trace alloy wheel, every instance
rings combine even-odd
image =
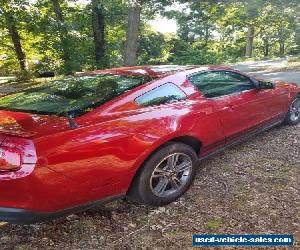
[[[183,153],[175,153],[170,155],[169,155],[162,160],[155,168],[151,176],[150,181],[150,186],[152,191],[156,196],[161,197],[167,197],[181,190],[186,184],[191,176],[193,164],[192,163],[192,159],[187,155]]]
[[[300,98],[296,98],[291,105],[290,110],[290,119],[294,122],[299,120],[300,116]]]

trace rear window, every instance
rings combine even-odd
[[[149,76],[110,75],[99,75],[95,76],[88,76],[70,77],[60,80],[51,81],[38,84],[33,87],[0,98],[0,109],[33,113],[44,114],[64,115],[67,113],[75,117],[83,114],[93,109],[134,88],[152,80]]]

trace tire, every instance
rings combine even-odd
[[[289,110],[285,118],[284,123],[288,125],[295,125],[299,123],[300,121],[300,96],[298,95],[293,101],[289,108]]]
[[[198,158],[195,151],[188,145],[181,143],[170,143],[165,146],[154,153],[150,157],[139,170],[135,177],[131,186],[127,194],[128,199],[133,202],[140,204],[154,206],[159,206],[166,205],[174,201],[183,195],[188,189],[192,183],[195,177]]]

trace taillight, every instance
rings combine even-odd
[[[0,170],[1,172],[6,171],[13,171],[17,170],[21,168],[21,156],[18,150],[14,148],[5,147],[0,146]]]
[[[28,173],[22,169],[30,164],[35,165],[37,161],[36,151],[32,140],[25,138],[7,136],[1,141],[0,139],[0,180],[3,176],[2,171],[5,175],[5,171],[6,172],[21,170],[22,173]],[[1,134],[0,137],[1,140]]]

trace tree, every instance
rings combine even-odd
[[[51,70],[61,73],[67,73],[111,66],[172,63],[177,64],[216,64],[239,60],[246,55],[254,57],[271,56],[290,53],[295,54],[299,52],[300,45],[299,16],[299,0],[229,0],[225,1],[213,0],[194,1],[188,0],[116,0],[112,1],[104,0],[92,0],[88,1],[74,0],[1,0],[0,11],[0,74],[13,73],[20,69],[27,69],[37,71],[46,71]],[[178,34],[163,34],[153,31],[147,22],[158,15],[175,19],[178,25]],[[175,1],[179,6],[171,6]]]
[[[138,64],[144,65],[147,64],[153,65],[160,64],[168,63],[169,58],[170,54],[170,50],[174,47],[172,40],[175,36],[172,34],[163,34],[152,30],[151,26],[146,25],[142,25],[139,39],[138,58]]]
[[[250,57],[252,56],[253,46],[254,39],[255,33],[255,27],[253,25],[249,25],[248,27],[247,36],[247,42],[245,54],[246,57]]]
[[[106,50],[105,29],[105,21],[104,10],[103,1],[101,0],[92,0],[92,22],[93,32],[95,51],[95,55],[96,67],[99,68],[104,68],[108,66],[108,64],[106,54]]]
[[[295,21],[296,19],[296,12],[294,7],[285,4],[287,3],[273,2],[268,3],[261,9],[259,18],[258,23],[258,27],[259,31],[258,34],[258,38],[261,38],[263,44],[263,48],[264,56],[269,56],[271,52],[271,48],[273,47],[277,49],[277,53],[275,50],[272,52],[280,55],[284,55],[287,49],[293,40],[295,32],[297,26]]]
[[[265,1],[261,0],[250,0],[245,3],[245,18],[244,23],[248,25],[247,42],[245,56],[251,58],[253,49],[254,38],[261,34],[264,44],[264,52],[265,56],[269,56],[270,43],[270,39],[276,39],[278,42],[280,47],[279,52],[280,56],[285,54],[286,41],[291,37],[291,35],[294,31],[295,27],[293,27],[293,21],[295,18],[293,14],[299,5],[296,0],[269,0]]]
[[[136,65],[137,61],[138,42],[139,30],[139,29],[141,18],[142,1],[138,0],[136,0],[129,6],[128,17],[128,22],[126,40],[125,47],[124,60],[124,64],[127,66],[131,66]]]
[[[14,8],[10,5],[9,1],[4,1],[0,7],[0,14],[4,16],[4,23],[8,31],[12,41],[15,53],[19,62],[20,69],[22,70],[26,70],[27,68],[26,60],[26,56],[22,46],[21,39],[17,26],[16,14]],[[23,2],[18,2],[19,5],[26,4]]]
[[[245,54],[246,57],[252,57],[253,48],[255,33],[255,27],[257,27],[257,19],[259,16],[260,10],[262,7],[264,3],[264,1],[260,0],[250,0],[245,3],[245,22],[247,25],[247,40]]]
[[[129,3],[127,22],[127,28],[125,45],[124,58],[124,64],[127,66],[132,66],[137,64],[138,41],[139,35],[139,29],[141,25],[141,20],[142,8],[145,8],[148,15],[148,17],[152,15],[156,12],[162,11],[164,7],[174,2],[175,1],[169,0],[152,0],[148,1],[140,0],[130,0]]]
[[[70,50],[71,48],[69,40],[68,29],[64,20],[60,0],[51,0],[53,5],[53,9],[56,16],[57,21],[57,25],[60,37],[61,42],[62,54],[62,58],[64,62],[64,69],[67,74],[71,73],[73,68],[72,67],[72,63],[70,54],[71,54]]]

